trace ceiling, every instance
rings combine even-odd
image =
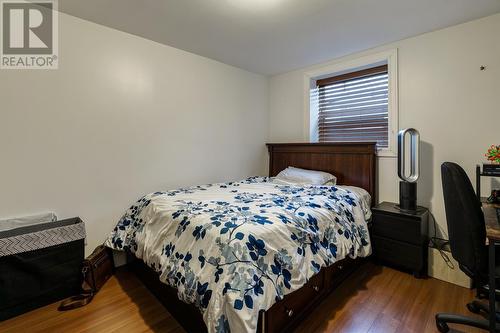
[[[97,23],[239,67],[253,72],[270,75],[288,71],[314,64],[380,45],[500,12],[500,0],[84,0],[59,0],[60,11]]]

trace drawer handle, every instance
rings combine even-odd
[[[312,287],[314,291],[319,292],[320,289],[319,286],[314,286]]]
[[[294,313],[292,309],[286,309],[285,311],[288,317],[292,317]]]
[[[344,269],[343,268],[343,265],[339,265],[338,268],[340,270]]]

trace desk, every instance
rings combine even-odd
[[[477,165],[476,168],[476,194],[479,200],[481,200],[481,195],[480,197],[481,191],[481,177],[500,177],[500,175],[498,174],[493,174],[483,173],[481,170],[481,169],[480,165]]]
[[[489,289],[489,332],[494,333],[496,328],[496,319],[495,292],[496,288],[495,283],[496,277],[495,252],[495,244],[500,243],[500,224],[497,217],[496,208],[500,208],[500,205],[496,204],[489,204],[483,203],[483,209],[485,220],[487,238],[489,243],[488,247],[489,249]]]

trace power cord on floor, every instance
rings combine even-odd
[[[445,252],[445,247],[449,245],[449,240],[437,237],[437,225],[436,220],[433,214],[431,213],[431,217],[433,221],[434,231],[434,236],[430,238],[431,246],[439,251],[440,254],[442,258],[450,269],[455,269],[455,266],[451,260],[448,254],[450,252],[446,251]]]
[[[448,252],[444,250],[444,247],[448,245],[450,241],[441,238],[435,237],[431,237],[430,241],[431,243],[433,248],[437,249],[448,267],[452,269],[456,269],[453,263],[449,257]]]

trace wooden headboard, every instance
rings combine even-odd
[[[267,144],[269,152],[269,176],[275,176],[286,167],[290,166],[307,169],[329,172],[337,177],[337,184],[342,185],[350,185],[363,188],[369,192],[372,198],[372,203],[376,203],[376,142],[365,143],[353,142],[351,143],[271,143]]]

